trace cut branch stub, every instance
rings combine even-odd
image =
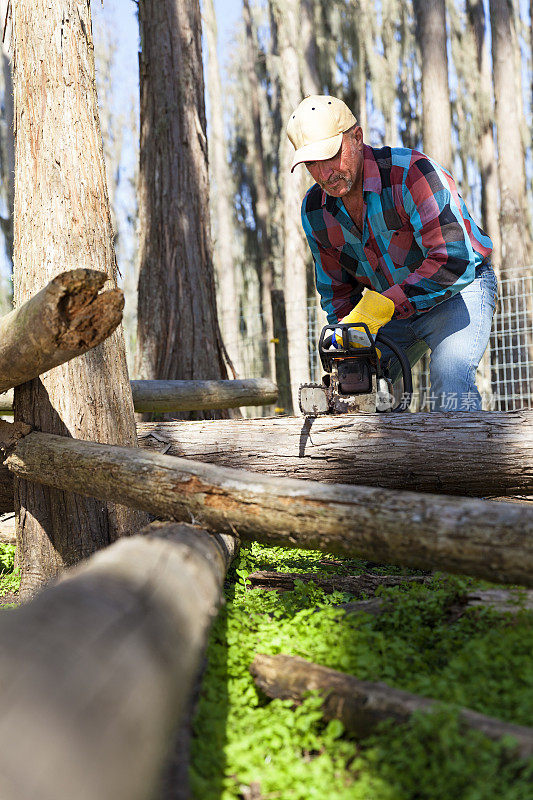
[[[124,300],[122,290],[115,288],[99,293],[107,278],[105,273],[88,269],[77,269],[59,274],[40,291],[19,307],[0,319],[0,392],[21,384],[97,346],[109,336],[121,322]]]

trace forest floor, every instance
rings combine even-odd
[[[508,742],[493,742],[480,733],[463,730],[457,719],[457,707],[464,706],[501,719],[525,725],[533,725],[533,612],[522,609],[524,593],[517,589],[513,613],[502,613],[486,607],[464,608],[466,593],[495,587],[487,583],[440,574],[427,577],[429,582],[377,589],[384,606],[379,616],[346,610],[342,605],[361,598],[342,592],[327,594],[312,583],[296,583],[294,590],[280,593],[250,586],[247,575],[259,570],[344,575],[367,573],[408,576],[422,573],[309,551],[253,546],[243,548],[228,577],[225,603],[211,633],[201,695],[195,719],[191,779],[195,800],[319,800],[533,800],[533,764],[512,759]],[[290,701],[270,700],[257,689],[248,670],[256,653],[293,655],[371,681],[378,681],[442,701],[435,714],[415,716],[408,725],[384,724],[369,738],[359,743],[346,734],[340,721],[323,722],[320,699],[312,695],[296,709]]]
[[[327,594],[314,583],[296,582],[293,590],[281,592],[251,587],[248,575],[259,570],[327,575],[420,575],[424,573],[308,551],[269,548],[254,544],[243,549],[231,568],[225,588],[225,602],[211,632],[200,698],[195,716],[192,749],[191,783],[195,800],[459,800],[533,800],[533,763],[513,759],[511,742],[494,742],[477,732],[463,730],[457,719],[457,707],[464,706],[501,719],[525,725],[533,725],[533,612],[524,609],[524,592],[513,592],[514,611],[503,613],[487,607],[465,608],[464,597],[473,590],[495,588],[483,582],[440,574],[427,576],[427,582],[377,589],[383,604],[380,614],[352,613],[344,605],[363,598],[342,591]],[[340,721],[323,721],[319,697],[311,695],[297,708],[289,701],[270,700],[257,689],[248,670],[256,653],[295,655],[367,680],[379,681],[442,701],[435,713],[416,716],[406,725],[383,723],[372,736],[359,743],[346,734]],[[15,602],[18,577],[13,571],[14,546],[0,546],[0,606]]]

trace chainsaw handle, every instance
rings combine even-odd
[[[395,412],[405,411],[409,408],[412,398],[413,389],[412,380],[411,366],[409,361],[403,350],[397,347],[393,340],[379,331],[375,338],[375,343],[380,342],[391,350],[397,358],[401,367],[404,393],[403,391],[404,400],[391,410]]]

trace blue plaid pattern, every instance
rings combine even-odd
[[[363,232],[359,231],[344,207],[342,199],[327,195],[317,183],[307,192],[302,205],[302,223],[315,263],[316,283],[329,324],[340,322],[358,302],[365,286],[390,298],[395,304],[394,318],[400,319],[425,312],[457,293],[474,280],[476,267],[488,260],[493,248],[490,238],[472,219],[450,173],[422,153],[411,149],[385,147],[378,149],[363,145]]]

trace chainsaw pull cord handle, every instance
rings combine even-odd
[[[411,367],[410,363],[404,351],[397,347],[393,340],[379,331],[375,337],[375,343],[380,342],[391,350],[397,358],[400,364],[402,373],[404,394],[403,395],[404,399],[396,407],[391,410],[395,412],[405,411],[409,408],[412,398],[413,389]]]

